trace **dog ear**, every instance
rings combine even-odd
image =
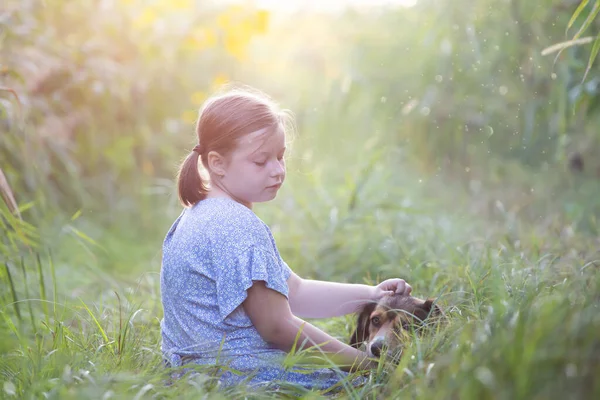
[[[424,303],[422,307],[427,312],[427,316],[430,317],[438,317],[443,315],[442,309],[438,306],[440,305],[435,304],[436,299],[430,298],[428,298]]]
[[[360,310],[358,314],[358,318],[355,330],[351,336],[349,341],[349,345],[357,349],[367,340],[369,333],[370,316],[376,307],[376,303],[368,303]]]

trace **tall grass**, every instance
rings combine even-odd
[[[461,188],[444,185],[426,176],[413,175],[409,167],[398,164],[395,151],[366,150],[346,175],[337,166],[353,153],[353,147],[366,142],[360,130],[349,132],[349,146],[339,146],[333,157],[325,144],[310,165],[299,156],[314,147],[320,130],[309,128],[332,126],[337,119],[324,117],[306,125],[308,133],[295,141],[288,182],[274,204],[257,207],[258,214],[272,226],[285,258],[296,271],[306,277],[372,283],[391,276],[403,276],[413,285],[415,295],[437,297],[449,316],[449,324],[434,335],[414,338],[397,367],[389,365],[373,372],[366,387],[342,390],[343,397],[438,398],[591,398],[600,393],[595,377],[598,373],[598,277],[594,238],[578,235],[557,237],[542,228],[551,214],[534,223],[506,218],[483,220],[473,219],[467,208],[475,203]],[[287,387],[282,393],[250,392],[244,386],[220,392],[210,370],[200,369],[199,374],[172,381],[160,358],[158,261],[152,252],[128,265],[131,271],[112,283],[85,285],[85,292],[77,291],[77,282],[69,283],[69,274],[82,266],[76,254],[63,254],[60,246],[80,254],[82,247],[72,247],[79,237],[72,234],[58,244],[59,261],[45,255],[38,244],[33,254],[25,254],[23,266],[9,264],[12,293],[4,291],[2,372],[5,393],[24,398],[46,396],[51,398],[122,397],[196,398],[203,393],[212,398],[231,396],[284,397],[302,390]],[[161,236],[150,235],[114,248],[114,259],[126,258],[126,253],[160,245]],[[346,341],[355,321],[351,317],[313,322]],[[97,254],[103,251],[88,244],[84,254]]]

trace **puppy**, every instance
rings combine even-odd
[[[370,356],[378,358],[386,351],[393,357],[401,347],[403,340],[411,330],[424,324],[427,319],[442,316],[442,309],[434,303],[434,299],[424,300],[410,296],[393,294],[395,295],[384,296],[378,303],[370,303],[366,305],[359,311],[356,329],[352,335],[349,342],[350,346],[359,349],[366,341],[366,350]]]

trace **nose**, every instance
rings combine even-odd
[[[380,357],[382,351],[385,344],[385,341],[383,337],[377,337],[370,345],[370,350],[373,355],[374,356],[378,358]]]
[[[271,171],[271,175],[274,177],[280,177],[284,176],[285,172],[285,167],[283,163],[279,161],[278,161]]]

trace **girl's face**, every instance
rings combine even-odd
[[[219,178],[213,187],[220,190],[234,199],[251,207],[253,202],[265,202],[274,199],[285,178],[285,162],[284,158],[285,146],[285,133],[281,128],[274,132],[258,131],[247,135],[240,140],[236,148],[226,158]]]

